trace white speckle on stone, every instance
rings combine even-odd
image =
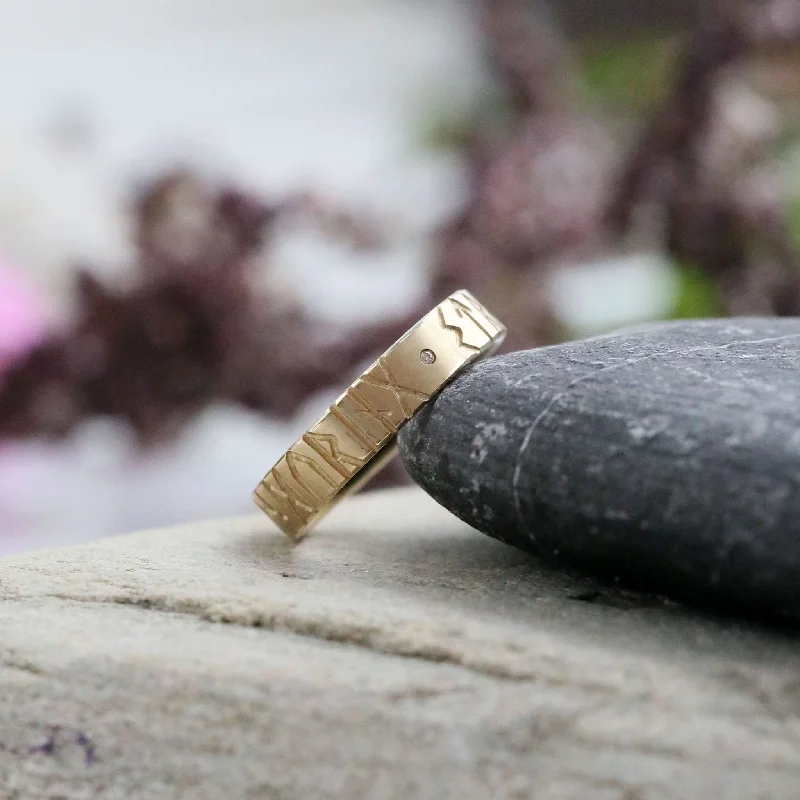
[[[473,439],[472,446],[472,450],[470,454],[470,459],[477,462],[478,464],[482,464],[488,454],[485,444],[486,444],[485,440],[482,434],[478,432]]]
[[[481,465],[489,453],[486,446],[487,442],[495,442],[507,435],[507,429],[504,423],[478,423],[479,432],[473,437],[472,446],[471,459]]]
[[[488,441],[493,442],[507,434],[507,430],[504,423],[492,423],[486,424],[482,423],[478,426],[482,429],[484,437]]]
[[[628,427],[628,432],[635,444],[642,444],[655,438],[666,430],[670,423],[669,417],[662,415],[653,415],[636,420],[630,423]]]

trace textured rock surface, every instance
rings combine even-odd
[[[550,570],[528,556],[472,531],[415,489],[356,498],[338,508],[309,541],[294,549],[261,516],[111,539],[69,549],[29,554],[0,561],[0,795],[4,798],[148,798],[314,798],[468,798],[560,800],[651,800],[796,798],[800,779],[800,645],[788,635],[689,613],[676,606],[598,589],[586,579]]]
[[[800,615],[800,320],[740,319],[649,326],[591,340],[500,357],[480,364],[451,385],[402,432],[401,450],[411,475],[438,501],[479,530],[545,558],[556,558],[651,591],[704,603],[723,604],[747,611]]]

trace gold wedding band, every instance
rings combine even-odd
[[[254,501],[289,537],[297,541],[345,495],[357,490],[385,464],[396,449],[396,435],[405,422],[467,366],[497,349],[504,339],[506,328],[465,290],[458,290],[425,316],[362,374],[339,398],[320,421],[304,434],[281,458],[260,483],[254,493]]]

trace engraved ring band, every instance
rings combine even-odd
[[[343,497],[358,489],[387,463],[396,450],[396,435],[405,422],[471,363],[495,351],[502,344],[506,328],[465,290],[458,290],[427,314],[363,373],[337,400],[319,422],[311,428],[286,452],[255,489],[254,498],[257,505],[293,540],[298,541]]]

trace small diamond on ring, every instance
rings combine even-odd
[[[429,365],[433,364],[436,360],[436,354],[432,350],[428,349],[423,349],[420,353],[420,359],[423,364]]]

